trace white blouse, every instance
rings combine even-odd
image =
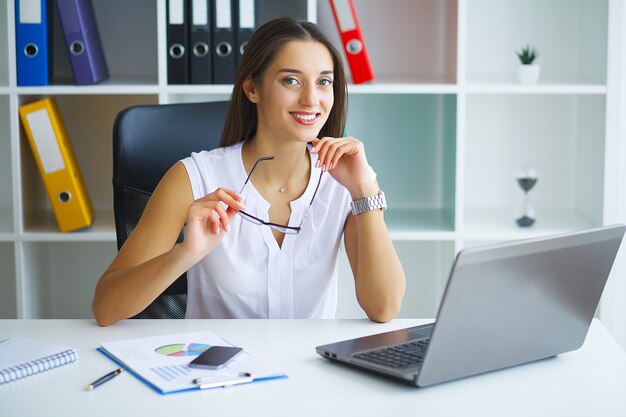
[[[334,180],[330,174],[324,173],[315,199],[298,235],[285,235],[282,246],[279,246],[269,227],[252,224],[237,215],[230,225],[230,229],[216,248],[188,271],[188,297],[186,318],[331,318],[335,316],[337,303],[338,251],[345,223],[350,212],[350,195],[346,188]],[[242,142],[233,146],[195,153],[181,161],[186,168],[195,199],[203,197],[221,186],[239,192],[247,177],[241,154]],[[308,186],[303,195],[291,203],[290,227],[300,223],[315,191],[321,170],[314,167],[318,155],[310,154],[312,167]],[[270,205],[249,181],[242,193],[245,197],[245,211],[268,222]],[[264,165],[277,162],[264,160]]]

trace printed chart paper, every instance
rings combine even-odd
[[[213,381],[228,380],[239,377],[241,373],[249,373],[255,381],[266,379],[286,377],[282,372],[278,372],[260,364],[252,355],[245,351],[230,362],[224,368],[217,370],[212,370],[193,368],[187,366],[191,361],[211,346],[234,346],[210,331],[177,334],[102,343],[99,350],[124,367],[158,392],[163,394],[199,388],[192,380],[200,378],[207,381]]]

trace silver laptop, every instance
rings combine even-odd
[[[457,256],[452,268],[436,321],[431,324],[403,329],[316,347],[316,352],[326,358],[392,377],[420,387],[427,386],[542,359],[577,349],[582,345],[595,312],[626,228],[623,224],[533,239],[496,244],[462,250]]]

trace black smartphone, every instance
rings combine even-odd
[[[189,363],[190,368],[191,367],[210,369],[220,369],[242,352],[244,350],[240,347],[218,346],[212,346]]]

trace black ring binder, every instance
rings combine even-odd
[[[223,42],[218,43],[216,47],[216,54],[220,57],[227,57],[231,54],[232,50],[232,45],[228,42],[223,41]]]
[[[243,55],[246,47],[248,43],[248,41],[244,41],[240,46],[239,49],[240,55]]]
[[[197,57],[201,58],[207,55],[209,51],[209,47],[207,43],[205,42],[199,42],[194,45],[193,50],[193,54]]]
[[[182,44],[176,43],[171,46],[169,52],[171,57],[177,59],[179,59],[183,57],[185,52],[185,48]]]

